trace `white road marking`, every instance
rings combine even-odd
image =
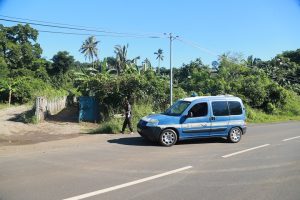
[[[263,145],[247,149],[240,151],[230,154],[229,154],[222,156],[223,158],[227,158],[235,155],[243,153],[257,149],[265,147],[271,145],[269,144],[265,144]]]
[[[283,142],[295,139],[300,138],[300,136],[296,136],[296,137],[289,138],[282,140]]]
[[[141,183],[159,178],[170,175],[176,173],[192,168],[192,166],[187,166],[174,170],[170,171],[160,174],[148,177],[138,180],[130,182],[115,186],[100,190],[88,193],[73,197],[65,199],[63,200],[78,200],[94,196],[112,191],[127,187]]]

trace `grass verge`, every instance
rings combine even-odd
[[[283,122],[290,121],[295,121],[300,120],[300,115],[292,115],[274,114],[267,114],[259,110],[253,109],[248,109],[247,112],[247,122],[252,123],[250,124],[265,123]]]
[[[9,107],[8,104],[2,103],[0,103],[0,110],[3,109],[4,109]]]

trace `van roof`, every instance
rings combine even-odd
[[[230,99],[240,100],[240,98],[230,95],[220,95],[216,96],[202,96],[190,97],[184,98],[181,100],[192,102],[192,101],[200,99],[205,100],[215,100]]]

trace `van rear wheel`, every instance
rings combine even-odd
[[[235,127],[231,129],[228,135],[228,138],[227,138],[229,142],[236,143],[237,143],[241,140],[242,134],[242,132],[240,128],[236,127]]]
[[[170,129],[165,129],[167,130],[163,130],[160,136],[159,141],[161,145],[170,147],[170,146],[174,145],[177,141],[178,138],[176,132],[174,130]]]

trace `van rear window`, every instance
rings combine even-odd
[[[228,101],[229,108],[230,114],[231,115],[241,115],[242,113],[242,107],[240,103],[241,102],[235,101]]]
[[[228,116],[229,114],[228,106],[227,101],[215,101],[217,102],[212,102],[213,115],[216,116]]]

